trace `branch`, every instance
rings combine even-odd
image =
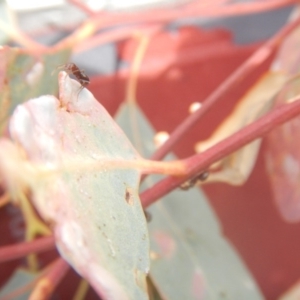
[[[34,287],[34,288],[32,292],[29,297],[29,300],[49,299],[51,295],[66,274],[70,267],[62,258],[58,258],[45,270],[45,274],[40,278],[38,280]]]
[[[148,160],[140,158],[135,160],[117,159],[112,159],[100,158],[96,161],[90,160],[86,160],[70,159],[66,160],[60,165],[56,168],[50,169],[46,167],[36,164],[37,165],[32,165],[36,171],[35,178],[47,177],[56,176],[62,172],[93,172],[98,171],[100,172],[104,170],[106,171],[110,170],[133,169],[138,170],[145,174],[160,174],[178,176],[184,176],[187,172],[187,168],[185,160],[163,161],[156,161]]]
[[[203,1],[196,1],[183,5],[179,5],[172,8],[164,9],[151,9],[135,12],[117,12],[113,14],[108,14],[100,17],[96,15],[90,20],[98,29],[110,26],[139,23],[152,22],[158,22],[167,23],[177,19],[192,17],[220,17],[232,15],[248,14],[272,10],[280,8],[280,7],[298,3],[298,0],[276,0],[270,1],[260,1],[248,3],[242,3],[227,5],[221,5],[226,1],[210,1],[210,3],[203,3]]]
[[[284,0],[262,1],[253,3],[249,3],[226,5],[221,5],[228,1],[220,0],[216,0],[208,2],[197,1],[167,9],[151,9],[135,12],[127,12],[103,13],[103,11],[97,13],[86,21],[76,30],[70,35],[58,43],[53,48],[57,50],[69,47],[73,47],[83,41],[87,38],[92,36],[95,32],[108,27],[115,27],[119,25],[125,26],[125,25],[153,23],[168,23],[178,19],[190,17],[219,17],[233,15],[249,14],[257,12],[267,11],[298,2],[297,0]]]
[[[88,7],[88,5],[86,5],[83,1],[77,0],[68,0],[67,2],[71,3],[70,4],[75,6],[85,13],[90,16],[95,16],[93,15],[100,14],[96,12]]]
[[[249,125],[215,145],[203,153],[197,154],[185,160],[187,166],[188,174],[183,177],[168,177],[159,182],[149,189],[148,189],[141,194],[141,201],[144,208],[145,208],[153,203],[157,200],[173,190],[183,183],[188,179],[193,177],[205,170],[213,163],[225,157],[254,140],[263,136],[276,127],[293,118],[300,114],[300,96],[297,96],[292,103],[283,105],[276,108],[258,120]]]
[[[25,256],[29,254],[30,253],[37,253],[46,251],[55,248],[54,238],[55,237],[51,236],[50,237],[46,237],[40,238],[30,242],[24,242],[11,245],[7,246],[1,246],[0,249],[0,263],[20,258]]]
[[[207,98],[203,102],[202,107],[186,118],[182,123],[178,125],[170,135],[169,139],[152,155],[151,160],[161,160],[180,140],[198,122],[225,94],[230,92],[239,84],[241,80],[247,77],[256,70],[257,66],[261,64],[270,57],[279,46],[284,38],[300,25],[300,17],[297,20],[287,25],[278,33],[261,47],[253,54],[230,76]]]

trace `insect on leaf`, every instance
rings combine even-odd
[[[146,276],[149,269],[149,246],[146,222],[138,194],[140,175],[139,171],[127,168],[119,169],[100,164],[107,159],[138,160],[139,156],[122,131],[89,91],[84,88],[78,96],[79,83],[69,78],[65,72],[60,72],[59,77],[59,100],[52,96],[44,96],[29,101],[17,107],[10,121],[9,128],[13,142],[21,147],[30,163],[39,175],[33,180],[28,179],[28,184],[31,190],[33,202],[42,217],[53,225],[57,246],[61,254],[94,288],[103,299],[147,299]]]

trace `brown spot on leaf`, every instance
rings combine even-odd
[[[125,199],[128,204],[132,206],[134,202],[133,193],[132,194],[132,189],[127,187],[125,193]]]

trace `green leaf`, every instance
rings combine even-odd
[[[146,288],[146,276],[149,269],[149,243],[146,222],[138,194],[140,172],[134,169],[113,167],[103,164],[107,160],[139,160],[139,156],[124,134],[107,112],[87,89],[80,90],[78,82],[70,79],[65,72],[59,73],[60,97],[46,96],[31,100],[16,108],[9,125],[10,133],[14,142],[21,146],[33,171],[25,172],[27,178],[18,179],[16,174],[8,168],[2,172],[7,175],[6,182],[10,180],[14,184],[8,184],[13,191],[18,189],[17,184],[22,188],[24,180],[30,188],[35,206],[44,219],[53,225],[59,252],[81,275],[85,277],[103,299],[148,299]],[[0,154],[0,166],[5,166],[5,146],[4,142]],[[18,163],[18,173],[24,174],[22,163]]]
[[[159,292],[163,295],[163,299],[179,300],[186,299],[263,299],[261,294],[253,279],[238,255],[223,236],[221,227],[206,197],[199,189],[195,188],[188,191],[177,190],[171,193],[150,207],[149,211],[152,216],[152,220],[149,224],[152,258],[150,273],[152,279]],[[154,131],[146,118],[136,105],[125,104],[120,109],[116,117],[117,121],[134,143],[141,146],[138,150],[148,157],[154,151],[153,142]],[[146,183],[148,187],[158,180],[159,176],[151,176]],[[135,124],[136,128],[130,128],[129,120]]]
[[[9,115],[10,116],[17,105],[26,101],[32,98],[38,97],[42,95],[49,94],[55,95],[57,92],[57,81],[56,76],[51,75],[57,66],[67,61],[70,55],[70,49],[66,49],[53,53],[46,53],[37,58],[23,49],[5,46],[0,49],[0,74],[2,74],[0,81],[0,134],[2,133],[6,126]]]

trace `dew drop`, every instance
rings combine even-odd
[[[127,203],[131,206],[134,204],[134,199],[132,189],[127,187],[125,191],[125,199]]]

